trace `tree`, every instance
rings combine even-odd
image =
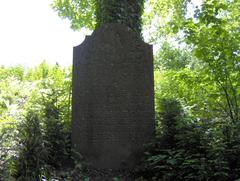
[[[57,11],[59,16],[63,18],[68,18],[71,22],[71,27],[76,30],[83,27],[93,29],[102,25],[106,23],[121,23],[126,25],[133,29],[137,34],[141,35],[141,16],[143,11],[144,1],[145,0],[88,0],[54,0],[52,4],[53,9]]]
[[[164,41],[162,44],[161,48],[155,53],[154,66],[155,69],[166,70],[178,70],[187,67],[193,67],[194,65],[193,56],[192,58],[191,52],[190,52],[185,48],[178,48],[174,47],[168,42]]]
[[[234,123],[239,122],[240,117],[239,113],[240,97],[240,83],[239,79],[240,73],[240,68],[239,64],[240,60],[239,56],[240,42],[239,25],[240,27],[239,18],[240,14],[238,10],[239,5],[239,1],[235,0],[231,1],[205,0],[202,5],[201,9],[196,10],[195,19],[189,18],[185,23],[183,29],[186,35],[185,41],[193,47],[193,53],[199,60],[206,75],[208,75],[212,82],[218,86],[218,97],[217,101],[221,100],[219,106],[222,107],[222,112]]]
[[[165,70],[161,72],[161,89],[168,88],[169,92],[162,91],[161,95],[171,95],[171,97],[180,98],[190,106],[194,106],[196,110],[200,110],[212,117],[220,117],[233,123],[239,122],[240,86],[239,78],[240,74],[239,57],[239,47],[240,43],[239,30],[239,1],[234,0],[230,1],[206,0],[202,1],[199,7],[187,8],[190,4],[188,0],[182,0],[181,3],[172,3],[174,0],[167,4],[163,1],[155,0],[149,0],[148,3],[150,7],[149,13],[144,13],[144,21],[151,25],[155,23],[154,32],[151,37],[153,42],[160,42],[161,47],[159,52],[155,58],[155,67]],[[182,45],[187,48],[191,55],[185,56],[177,53],[177,49],[173,48],[177,43],[182,50]],[[169,33],[175,40],[169,47],[162,43],[162,37],[168,37]],[[174,72],[177,66],[184,64],[184,58],[187,64],[187,69]],[[156,14],[151,13],[155,9]],[[178,37],[182,41],[176,41]],[[192,16],[188,15],[191,10]],[[177,14],[182,15],[177,18]],[[198,94],[193,94],[197,90]],[[170,39],[164,38],[165,41]]]
[[[148,41],[149,41],[155,44],[156,43],[161,43],[164,39],[164,41],[168,38],[176,37],[176,35],[179,29],[182,25],[182,22],[185,20],[187,12],[189,8],[186,7],[191,4],[191,0],[147,0],[145,4],[146,9],[145,10],[142,17],[143,21],[143,28],[147,37]]]
[[[70,152],[70,129],[71,97],[71,67],[61,68],[59,65],[51,66],[44,61],[35,68],[24,68],[19,66],[9,67],[0,67],[0,154],[0,180],[12,180],[11,177],[15,175],[20,180],[38,180],[39,172],[47,174],[49,170],[60,166],[70,154],[66,155]],[[43,151],[45,154],[39,153]]]

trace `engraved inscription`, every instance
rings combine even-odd
[[[138,153],[142,153],[143,145],[148,142],[154,135],[154,109],[153,86],[153,62],[152,47],[144,42],[133,32],[129,31],[129,28],[119,24],[107,24],[95,30],[91,36],[88,36],[82,44],[74,48],[73,63],[73,79],[72,122],[72,142],[75,149],[80,152],[93,167],[100,169],[129,169],[133,167],[138,163],[139,159]]]

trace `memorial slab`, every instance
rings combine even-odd
[[[92,36],[87,36],[82,44],[74,48],[73,57],[73,80],[72,113],[72,144],[74,149],[82,154],[88,163],[93,167],[99,169],[132,169],[139,161],[139,156],[142,152],[144,144],[149,142],[154,136],[155,123],[154,118],[153,68],[153,55],[152,46],[145,43],[130,29],[123,25],[117,24],[107,24],[93,31]]]

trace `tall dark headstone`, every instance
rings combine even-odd
[[[153,57],[152,46],[145,43],[133,32],[128,28],[123,25],[117,24],[107,24],[102,27],[95,30],[91,36],[87,36],[85,40],[81,45],[74,47],[73,64],[73,87],[72,110],[72,143],[74,148],[81,153],[92,166],[99,169],[128,169],[133,167],[139,162],[139,154],[141,154],[143,148],[143,144],[148,142],[153,138],[155,125],[154,120],[153,72]]]

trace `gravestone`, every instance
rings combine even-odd
[[[82,44],[74,48],[73,57],[73,86],[72,109],[72,144],[76,151],[80,152],[91,166],[98,169],[129,169],[134,167],[138,162],[143,149],[143,145],[149,142],[154,135],[155,124],[154,119],[153,73],[153,55],[152,46],[145,43],[131,30],[123,25],[117,24],[107,24],[93,31],[92,36],[87,36]]]

